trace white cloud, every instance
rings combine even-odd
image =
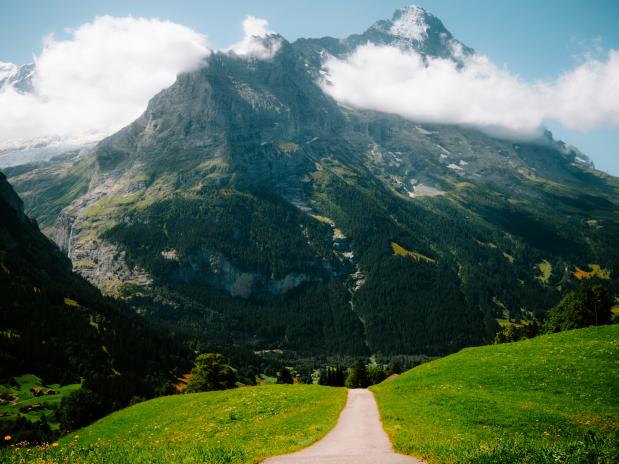
[[[243,27],[244,35],[243,39],[226,50],[237,55],[265,60],[273,57],[281,47],[281,40],[278,38],[270,38],[274,33],[268,29],[268,21],[251,16],[247,16],[242,23]]]
[[[554,81],[530,83],[504,69],[497,67],[487,57],[477,54],[463,58],[463,67],[450,60],[438,58],[425,58],[413,51],[405,51],[395,47],[373,45],[368,43],[343,60],[330,56],[323,65],[327,73],[322,85],[324,90],[342,104],[359,108],[397,114],[419,122],[457,124],[474,126],[493,134],[514,137],[533,137],[540,133],[540,128],[545,122],[554,120],[571,129],[586,130],[603,125],[619,125],[619,52],[611,50],[606,61],[590,59],[573,70],[562,75]]]
[[[143,112],[149,99],[160,90],[171,85],[175,80],[177,73],[191,70],[200,65],[210,52],[204,36],[184,26],[167,21],[139,18],[102,16],[71,31],[69,40],[56,40],[52,37],[45,39],[43,51],[35,60],[34,94],[21,94],[6,86],[0,93],[0,147],[12,145],[21,140],[50,137],[71,137],[94,138],[114,132],[132,121]]]
[[[548,84],[544,87],[550,107],[546,108],[548,114],[546,118],[555,120],[568,128],[578,130],[589,130],[607,126],[619,127],[619,50],[610,50],[607,61],[602,61],[592,58],[571,71],[559,77],[554,83]]]

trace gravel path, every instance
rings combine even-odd
[[[422,464],[424,463],[412,457],[398,454],[394,452],[389,439],[382,426],[377,405],[372,392],[364,389],[354,389],[348,391],[348,398],[345,406],[334,429],[321,440],[309,447],[295,453],[269,458],[263,464]]]

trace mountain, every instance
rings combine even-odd
[[[187,369],[187,353],[175,342],[151,328],[121,304],[106,298],[83,278],[72,272],[70,260],[60,252],[58,247],[40,232],[35,222],[24,214],[22,201],[0,172],[0,302],[0,385],[9,382],[12,377],[25,374],[33,374],[43,378],[46,383],[79,383],[82,379],[112,408],[125,405],[133,395],[152,396],[157,392],[174,382],[176,369]]]
[[[257,350],[283,349],[303,353],[340,354],[442,354],[491,339],[503,320],[540,320],[564,291],[589,278],[615,288],[619,257],[615,242],[619,232],[619,180],[594,169],[587,157],[571,146],[553,139],[549,132],[529,143],[495,138],[471,128],[414,122],[392,115],[343,107],[324,93],[320,85],[323,58],[332,55],[345,58],[357,45],[369,42],[413,49],[425,55],[455,59],[472,51],[452,37],[440,20],[416,6],[397,10],[391,21],[379,21],[362,34],[344,38],[300,39],[292,43],[275,34],[262,38],[274,54],[265,60],[225,51],[214,53],[202,69],[179,75],[177,81],[152,99],[142,117],[79,157],[6,169],[31,214],[71,259],[75,270],[105,292],[121,298],[143,317],[208,346],[238,345]]]
[[[20,93],[29,93],[33,91],[32,80],[34,73],[34,64],[17,65],[12,63],[0,62],[0,91],[6,90],[9,87]]]
[[[327,37],[319,39],[300,39],[295,42],[295,46],[303,51],[306,58],[319,70],[325,53],[342,58],[355,51],[357,47],[369,43],[386,46],[394,46],[404,50],[413,50],[424,56],[447,58],[460,62],[460,56],[471,54],[473,50],[455,39],[438,18],[418,6],[412,5],[395,10],[392,20],[380,20],[376,22],[362,34],[355,34],[343,39]]]

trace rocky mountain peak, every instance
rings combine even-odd
[[[382,37],[381,41],[390,44],[405,44],[417,48],[423,45],[424,42],[435,36],[445,35],[451,37],[451,35],[439,19],[427,12],[422,8],[415,5],[410,5],[396,10],[393,15],[391,20],[378,20],[366,31],[364,35],[378,34]]]
[[[281,35],[271,32],[267,32],[263,34],[255,34],[246,36],[242,41],[227,49],[224,52],[233,54],[241,57],[266,60],[273,58],[280,49],[285,40]]]
[[[419,41],[424,41],[427,37],[427,31],[430,27],[426,19],[430,16],[424,9],[415,5],[409,5],[409,6],[396,10],[391,21],[391,26],[387,32],[394,36]]]
[[[460,61],[462,56],[473,52],[473,50],[465,46],[455,39],[439,18],[414,4],[395,10],[391,20],[380,20],[376,22],[361,35],[354,35],[347,38],[348,51],[352,51],[358,46],[370,43],[377,45],[394,46],[406,50],[413,50],[424,55],[452,59]]]

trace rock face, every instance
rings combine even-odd
[[[152,280],[148,273],[136,266],[131,267],[126,263],[125,252],[113,244],[100,240],[89,242],[81,241],[77,239],[70,251],[70,256],[74,263],[74,269],[79,271],[82,276],[108,294],[114,294],[124,285],[131,285],[147,287],[152,284]]]
[[[101,176],[97,186],[65,208],[57,219],[52,234],[52,238],[60,248],[72,261],[74,270],[105,292],[111,294],[116,294],[122,285],[149,286],[152,282],[151,277],[143,270],[136,266],[130,266],[126,263],[124,251],[94,234],[92,228],[99,227],[103,217],[88,214],[96,207],[97,203],[113,192],[121,192],[130,191],[134,186],[117,185],[114,179]]]
[[[11,185],[9,184],[5,175],[0,171],[0,201],[4,202],[15,211],[20,221],[26,223],[26,217],[23,208],[23,202],[15,192]]]
[[[63,212],[57,219],[51,237],[53,240],[68,257],[70,254],[70,249],[73,225],[75,218],[70,216]]]
[[[291,172],[307,170],[311,166],[298,143],[289,144],[292,139],[298,137],[308,140],[321,135],[329,136],[344,128],[343,117],[336,104],[322,92],[305,69],[303,58],[291,44],[284,41],[276,56],[270,61],[243,59],[223,53],[214,54],[206,67],[194,73],[181,75],[175,84],[152,99],[145,113],[133,124],[103,141],[95,150],[98,168],[105,173],[121,172],[140,163],[143,170],[172,168],[175,163],[185,167],[182,177],[177,177],[177,181],[190,185],[200,181],[205,177],[223,182],[233,177],[235,182],[255,184],[288,177]]]
[[[245,272],[236,267],[223,254],[207,249],[202,249],[188,255],[179,261],[179,267],[175,277],[179,280],[186,283],[202,283],[224,290],[232,296],[246,299],[252,296],[267,298],[271,296],[280,296],[304,283],[312,280],[311,275],[290,273],[278,279],[255,272]]]
[[[406,7],[362,32],[345,38],[300,39],[292,43],[277,35],[268,39],[278,43],[276,52],[264,60],[225,52],[214,53],[204,68],[179,76],[176,83],[153,98],[141,118],[100,143],[62,176],[53,177],[64,189],[39,191],[40,201],[63,209],[57,216],[54,238],[73,260],[74,269],[108,292],[123,294],[138,311],[176,327],[188,328],[201,341],[228,333],[233,342],[260,349],[279,348],[318,352],[444,353],[494,337],[498,318],[539,318],[574,282],[573,269],[591,263],[619,273],[619,258],[614,241],[619,232],[619,187],[618,180],[597,171],[583,153],[552,138],[550,132],[529,143],[494,138],[469,128],[418,123],[390,115],[342,107],[322,91],[323,61],[329,54],[343,58],[367,41],[457,61],[472,51],[452,36],[439,19],[417,7]],[[18,188],[28,189],[52,167],[33,172]],[[542,282],[538,277],[540,262],[551,263],[555,274]]]
[[[355,51],[357,47],[369,43],[385,46],[394,46],[404,50],[413,50],[425,56],[448,58],[460,63],[462,57],[471,54],[473,50],[460,42],[446,29],[441,20],[423,9],[414,5],[395,10],[391,20],[381,20],[377,21],[363,33],[357,34],[341,39],[326,37],[317,39],[313,38],[305,38],[299,39],[292,45],[302,52],[306,60],[311,66],[309,70],[315,78],[324,78],[320,71],[323,59],[330,55],[343,58]]]
[[[132,395],[147,392],[154,395],[153,384],[173,380],[171,372],[181,364],[186,369],[186,353],[173,341],[148,327],[136,318],[127,314],[126,308],[109,299],[103,298],[98,290],[71,270],[71,263],[55,244],[40,232],[36,223],[23,214],[20,200],[2,173],[0,173],[0,349],[2,360],[0,367],[0,378],[5,379],[29,373],[44,378],[45,384],[58,383],[67,384],[86,379],[91,387],[105,401],[112,400],[127,404]],[[110,384],[121,379],[114,372],[132,380],[110,390]],[[51,393],[36,388],[32,391],[37,396]]]

